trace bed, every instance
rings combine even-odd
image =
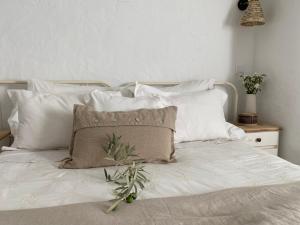
[[[151,180],[139,197],[138,203],[123,208],[111,215],[107,215],[101,210],[113,197],[110,184],[106,183],[102,168],[71,170],[58,170],[59,161],[69,155],[67,149],[57,150],[36,151],[28,149],[5,148],[0,155],[0,216],[0,224],[65,224],[71,222],[75,224],[103,224],[251,224],[285,224],[284,221],[290,224],[299,224],[300,214],[298,210],[300,203],[298,196],[300,192],[299,184],[300,178],[300,167],[270,154],[254,149],[242,140],[216,140],[212,141],[195,141],[175,144],[177,163],[161,164],[147,164],[147,169]],[[286,217],[274,216],[283,212]],[[196,200],[205,204],[196,206]],[[135,217],[129,217],[127,213],[134,213]],[[280,196],[284,196],[285,202],[281,201]],[[175,202],[179,202],[180,210],[178,206]],[[228,211],[224,211],[228,206]]]

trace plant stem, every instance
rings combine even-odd
[[[116,200],[112,206],[106,211],[106,213],[110,213],[112,211],[116,208],[117,208],[117,206],[125,199],[122,198],[117,200]]]

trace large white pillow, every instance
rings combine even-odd
[[[87,94],[94,90],[99,90],[104,91],[111,95],[120,96],[122,95],[120,91],[118,90],[114,90],[108,87],[92,86],[69,85],[67,84],[57,84],[53,82],[49,81],[42,80],[36,79],[30,79],[32,80],[28,80],[28,91],[30,91],[40,93],[64,94],[77,94],[75,93],[80,92],[83,94]],[[17,132],[19,124],[18,115],[18,107],[16,98],[14,99],[10,98],[13,104],[13,109],[8,119],[8,122],[12,135],[15,136]],[[21,92],[25,95],[26,92]],[[19,98],[22,96],[18,96]]]
[[[8,119],[8,122],[10,129],[12,135],[15,136],[17,132],[19,124],[18,113],[18,105],[17,107],[18,102],[22,102],[31,97],[32,96],[32,92],[31,91],[23,90],[18,91],[18,90],[11,90],[7,91],[9,97],[12,103],[13,107],[13,108],[10,115]]]
[[[50,149],[67,148],[70,142],[72,130],[73,114],[73,108],[74,104],[83,104],[86,91],[69,94],[34,93],[34,92],[23,90],[8,90],[8,94],[12,100],[16,102],[18,106],[18,126],[14,137],[14,141],[12,147],[18,148],[40,150]]]
[[[173,105],[178,107],[176,125],[175,142],[179,142],[201,140],[209,140],[221,138],[227,138],[229,137],[226,126],[226,122],[223,109],[225,103],[227,99],[227,95],[224,91],[216,89],[205,91],[191,92],[179,94],[164,92],[153,87],[147,86],[148,85],[136,84],[135,96],[139,97],[144,96],[159,96],[167,105]]]
[[[105,111],[109,112],[118,111],[127,111],[140,109],[145,108],[162,108],[166,106],[167,105],[165,102],[161,101],[160,97],[155,96],[151,97],[145,96],[134,98],[125,97],[121,96],[112,96],[107,94],[107,93],[96,90],[95,90],[88,95],[87,95],[85,99],[85,103],[93,107],[95,110],[100,111]]]

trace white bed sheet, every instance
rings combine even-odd
[[[140,199],[197,194],[210,192],[227,188],[292,182],[300,179],[300,167],[274,156],[253,149],[241,141],[234,141],[225,143],[205,142],[178,143],[176,153],[177,163],[159,165],[147,164],[146,169],[150,172],[151,181],[141,195]],[[57,162],[68,155],[67,150],[39,151],[17,150],[19,151],[5,151],[0,154],[0,210],[5,210],[43,207],[84,202],[100,201],[112,199],[112,185],[105,182],[103,168],[75,170],[57,169]]]

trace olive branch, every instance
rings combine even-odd
[[[127,164],[131,164],[124,169],[116,169],[111,176],[105,168],[104,171],[106,181],[118,185],[113,191],[113,193],[116,197],[114,203],[109,208],[106,212],[108,213],[116,209],[122,201],[126,201],[127,203],[131,203],[137,198],[139,191],[142,191],[145,187],[145,183],[149,181],[145,174],[146,174],[144,167],[137,158],[139,156],[135,154],[135,146],[130,146],[129,144],[125,144],[121,142],[121,136],[116,136],[113,132],[113,136],[107,136],[108,140],[106,144],[103,148],[107,155],[106,159],[111,160],[116,162],[116,166],[123,166]]]

